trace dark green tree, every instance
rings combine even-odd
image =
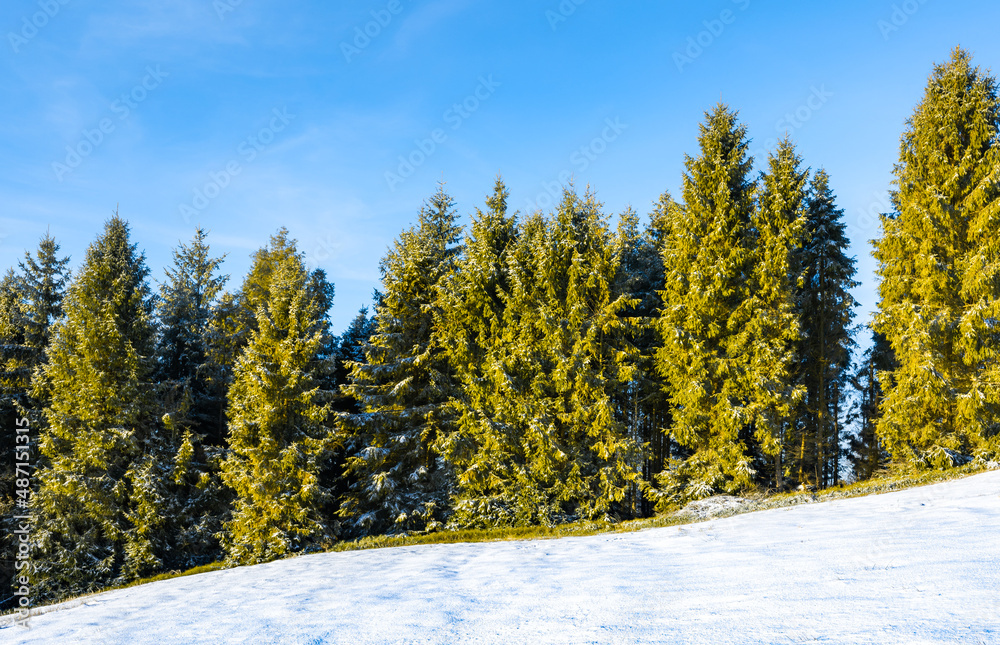
[[[417,225],[403,231],[381,263],[382,296],[375,309],[376,329],[365,348],[365,361],[354,364],[347,393],[361,403],[362,412],[340,416],[345,432],[356,451],[348,459],[348,472],[354,483],[340,511],[353,535],[437,529],[446,515],[453,486],[451,470],[433,447],[441,435],[449,431],[454,414],[448,404],[456,386],[446,353],[434,329],[434,309],[439,285],[455,270],[460,232],[452,199],[441,187],[420,212]]]
[[[811,179],[807,204],[806,242],[794,258],[801,273],[801,282],[795,293],[803,334],[799,344],[797,369],[799,380],[806,388],[806,395],[796,420],[796,435],[790,443],[788,466],[800,484],[824,486],[837,483],[839,479],[841,447],[841,393],[846,390],[854,342],[853,311],[858,305],[849,290],[857,286],[855,260],[846,253],[850,243],[843,220],[843,210],[836,206],[836,198],[829,184],[829,175],[821,168]]]
[[[643,447],[637,467],[641,472],[641,481],[633,486],[626,499],[633,515],[649,516],[654,509],[648,487],[663,470],[674,450],[670,434],[670,405],[666,382],[656,369],[655,357],[660,344],[655,324],[663,304],[660,294],[665,280],[662,253],[662,232],[660,222],[672,200],[669,194],[663,194],[645,230],[640,230],[638,217],[631,208],[620,215],[616,239],[618,266],[614,284],[614,293],[629,302],[620,313],[624,323],[621,342],[635,350],[630,359],[634,368],[632,378],[625,382],[615,396],[617,413],[631,439]]]
[[[851,377],[850,384],[858,395],[848,420],[853,422],[857,428],[856,433],[848,437],[848,447],[847,458],[851,464],[855,481],[872,478],[889,463],[890,456],[883,446],[876,431],[878,421],[881,415],[881,407],[884,397],[880,374],[891,373],[897,366],[890,346],[885,336],[873,331],[870,346],[864,354],[855,372]]]

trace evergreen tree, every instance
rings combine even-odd
[[[616,240],[618,259],[618,268],[613,292],[631,303],[622,309],[621,315],[625,323],[623,341],[635,349],[633,357],[634,373],[616,395],[617,414],[625,425],[628,436],[639,445],[644,447],[637,465],[642,474],[641,483],[633,487],[627,498],[634,514],[648,516],[653,512],[649,490],[644,490],[664,468],[673,451],[670,435],[670,404],[666,391],[667,385],[656,369],[655,358],[659,345],[655,322],[663,305],[660,293],[665,280],[662,253],[662,232],[660,222],[672,200],[668,194],[663,194],[645,231],[640,231],[638,218],[631,208],[620,216]]]
[[[367,306],[363,306],[339,339],[334,379],[339,392],[341,387],[349,384],[353,364],[365,362],[365,351],[370,339],[377,329],[375,317],[369,315]],[[356,413],[361,412],[359,402],[348,394],[341,392],[333,405],[338,412]]]
[[[707,115],[699,134],[700,157],[686,156],[681,205],[668,201],[659,217],[663,233],[663,264],[666,270],[662,312],[658,324],[662,344],[657,353],[657,368],[668,381],[673,413],[672,435],[685,452],[669,460],[667,469],[658,476],[662,487],[661,507],[687,499],[704,497],[719,491],[735,491],[751,484],[755,474],[744,433],[751,419],[746,406],[745,380],[738,376],[748,370],[746,353],[734,353],[740,330],[751,321],[749,276],[753,273],[754,248],[753,225],[756,186],[750,177],[752,160],[747,153],[746,127],[738,123],[736,113],[721,105]]]
[[[324,389],[334,368],[327,311],[334,291],[322,272],[307,272],[303,257],[282,228],[267,248],[258,252],[242,292],[245,302],[256,304],[250,337],[236,365],[233,383],[228,394],[229,452],[222,466],[223,480],[236,494],[232,520],[226,524],[223,542],[229,561],[243,564],[261,562],[328,544],[337,534],[337,524],[331,521],[334,501],[321,477],[324,466],[338,440],[331,426],[330,391]]]
[[[158,514],[144,509],[139,495],[142,466],[155,431],[153,385],[150,379],[154,341],[152,306],[144,258],[130,242],[128,225],[116,215],[105,224],[105,231],[88,249],[84,264],[69,288],[64,303],[65,317],[53,327],[46,363],[33,380],[33,396],[49,402],[44,411],[46,425],[40,439],[41,462],[36,477],[39,488],[32,501],[35,516],[33,588],[41,598],[92,591],[112,583],[123,582],[155,571],[160,565],[151,535],[157,531]]]
[[[510,524],[509,505],[496,486],[499,470],[509,469],[517,438],[498,419],[503,389],[503,356],[510,337],[505,310],[510,300],[511,280],[510,256],[518,238],[516,214],[507,214],[509,191],[499,177],[492,193],[487,199],[485,212],[477,207],[456,271],[444,279],[438,291],[436,328],[459,386],[452,402],[457,418],[453,430],[440,436],[437,449],[455,470],[458,489],[454,502],[456,526]]]
[[[845,255],[849,244],[842,209],[837,208],[835,195],[829,185],[829,176],[822,168],[812,177],[807,204],[806,242],[796,257],[802,280],[796,295],[803,336],[798,349],[798,371],[800,382],[806,387],[806,396],[797,421],[797,435],[789,448],[792,454],[788,465],[800,483],[822,486],[838,483],[841,449],[839,395],[846,387],[853,345],[853,310],[858,304],[848,291],[858,285],[853,279],[856,272],[854,259]]]
[[[34,256],[27,252],[19,265],[20,273],[9,270],[0,283],[0,407],[4,429],[13,427],[13,416],[31,412],[38,407],[39,401],[29,401],[30,383],[33,371],[45,361],[45,349],[49,343],[52,325],[62,316],[62,302],[69,273],[67,268],[69,257],[58,258],[59,246],[50,234],[42,238]]]
[[[859,395],[848,419],[858,426],[857,433],[848,438],[848,449],[847,456],[852,466],[855,481],[868,479],[872,477],[887,465],[890,457],[879,439],[876,429],[884,396],[880,375],[893,371],[896,366],[891,347],[884,335],[873,331],[871,345],[865,353],[857,370],[851,377],[851,386]]]
[[[756,459],[754,466],[758,481],[773,481],[778,488],[782,487],[783,466],[781,460],[792,410],[801,401],[804,391],[794,380],[795,355],[801,331],[799,315],[795,308],[795,291],[797,281],[795,256],[801,246],[806,224],[808,170],[801,169],[801,160],[787,136],[769,157],[767,170],[761,174],[758,205],[753,214],[750,240],[752,264],[748,280],[749,296],[743,305],[747,322],[742,324],[727,352],[743,363],[731,378],[742,382],[744,407],[743,442]],[[764,477],[773,459],[773,477]]]
[[[935,66],[924,95],[902,137],[892,196],[895,213],[882,216],[883,237],[875,242],[880,301],[874,329],[887,337],[899,365],[882,384],[886,391],[877,433],[895,460],[944,467],[964,462],[970,455],[996,445],[1000,416],[1000,390],[997,318],[1000,312],[1000,253],[996,233],[1000,219],[1000,184],[995,176],[1000,163],[1000,110],[995,79],[972,64],[971,55],[957,47],[948,63]]]
[[[376,307],[376,329],[365,349],[365,362],[354,364],[347,393],[361,403],[362,413],[341,416],[345,431],[356,450],[348,459],[348,472],[355,482],[340,511],[354,534],[417,531],[437,528],[446,513],[453,485],[450,470],[433,447],[441,435],[449,430],[453,415],[448,405],[455,383],[445,352],[434,329],[434,308],[439,285],[454,269],[460,232],[453,203],[442,186],[420,211],[418,225],[403,231],[381,264],[382,296]]]
[[[634,376],[634,348],[624,344],[622,309],[636,302],[614,295],[613,286],[620,256],[599,207],[591,194],[582,199],[567,190],[557,211],[549,221],[537,214],[527,219],[513,243],[511,221],[506,216],[500,191],[491,199],[489,215],[480,215],[470,243],[475,249],[467,258],[476,296],[466,311],[468,318],[482,317],[465,346],[473,348],[456,369],[466,374],[463,384],[473,383],[468,402],[460,400],[464,434],[457,434],[446,451],[455,461],[461,487],[455,522],[461,526],[549,524],[577,517],[591,518],[631,511],[623,505],[629,491],[640,483],[639,446],[629,436],[616,408],[615,396]],[[507,252],[507,271],[498,260],[498,248]],[[498,234],[508,241],[499,244],[492,236]],[[491,219],[500,225],[487,231]]]
[[[0,283],[0,442],[7,446],[13,446],[17,418],[27,417],[31,426],[36,432],[41,429],[41,409],[46,403],[30,396],[31,374],[45,362],[45,349],[49,342],[51,325],[62,316],[62,301],[69,272],[67,268],[69,258],[58,258],[59,245],[46,233],[33,256],[28,252],[19,264],[20,273],[9,270]],[[0,512],[5,529],[15,505],[28,503],[25,499],[15,500],[15,459],[9,459],[0,464]],[[0,568],[0,588],[8,589],[15,573],[13,551],[5,548],[3,562]],[[0,600],[0,610],[5,609],[5,602]],[[13,535],[12,528],[4,534]]]
[[[160,435],[156,453],[146,463],[145,492],[152,508],[162,509],[165,517],[163,536],[164,566],[171,568],[190,568],[216,559],[220,554],[217,536],[227,515],[230,496],[218,477],[225,436],[224,416],[226,389],[231,378],[230,370],[212,359],[210,326],[216,303],[229,276],[215,274],[224,258],[211,258],[205,231],[199,228],[191,242],[174,251],[174,266],[166,270],[167,281],[161,285],[156,312],[160,327],[156,353],[158,386],[164,432]]]
[[[161,285],[156,311],[161,330],[157,346],[157,376],[168,398],[168,406],[177,409],[183,400],[190,399],[189,409],[185,415],[198,433],[206,435],[212,445],[222,445],[224,438],[224,420],[226,368],[212,360],[210,326],[217,300],[222,294],[228,275],[215,275],[225,258],[211,258],[206,232],[199,228],[191,242],[174,251],[174,267],[166,270],[167,281]]]

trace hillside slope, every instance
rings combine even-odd
[[[989,472],[960,480],[881,495],[756,512],[698,524],[611,535],[516,542],[438,545],[312,555],[256,566],[189,576],[101,594],[54,606],[31,618],[30,630],[3,624],[0,639],[4,643],[94,643],[127,645],[189,643],[466,643],[668,643],[745,644],[814,643],[1000,644],[1000,472]]]

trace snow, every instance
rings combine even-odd
[[[762,511],[695,524],[630,533],[547,540],[424,546],[304,556],[252,567],[213,572],[100,594],[54,606],[30,619],[30,630],[5,624],[0,629],[0,642],[61,644],[286,643],[416,643],[509,644],[629,643],[782,644],[786,643],[889,644],[1000,644],[1000,472],[989,472],[960,480],[887,494]]]

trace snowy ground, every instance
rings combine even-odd
[[[0,642],[61,644],[312,643],[532,643],[702,643],[706,644],[865,643],[1000,645],[1000,471],[956,481],[883,495],[763,511],[697,524],[634,533],[538,541],[426,546],[307,556],[257,566],[191,576],[103,594],[60,605],[30,619],[30,630],[7,625],[0,628]]]

